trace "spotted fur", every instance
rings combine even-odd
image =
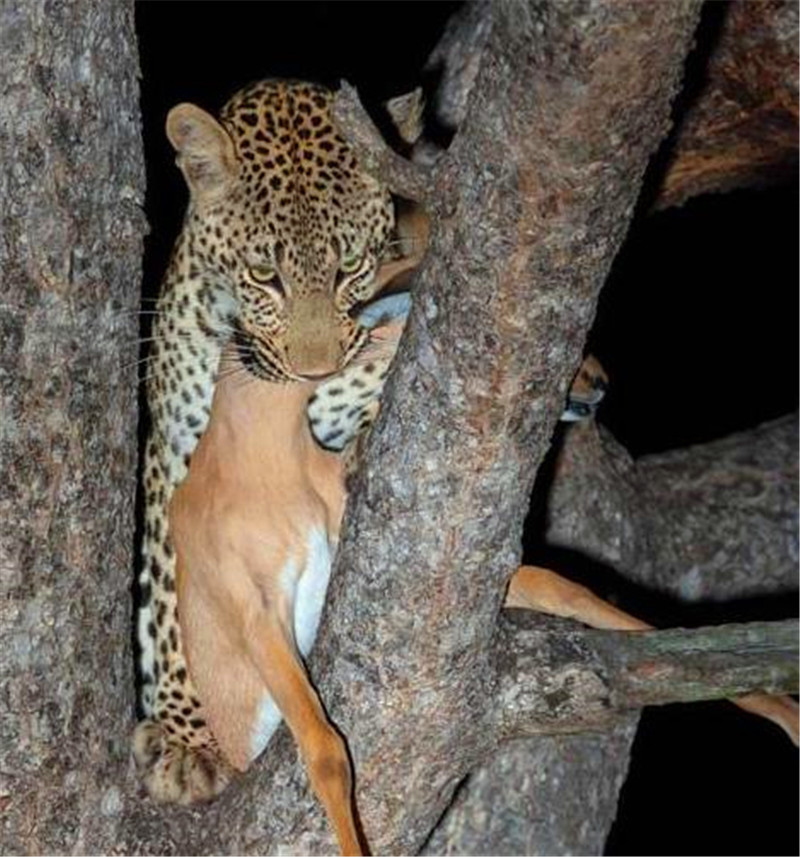
[[[308,411],[312,431],[321,445],[333,451],[341,451],[349,448],[368,431],[378,413],[382,391],[393,351],[391,346],[380,357],[365,364],[356,363],[321,386],[310,400]],[[605,395],[608,379],[600,362],[592,355],[587,355],[571,385],[565,408],[560,417],[561,422],[576,422],[588,420],[594,416]],[[366,320],[370,326],[390,323],[399,326],[392,337],[392,344],[396,343],[408,312],[407,294],[373,302],[367,311],[373,313]]]
[[[335,371],[348,365],[368,344],[369,328],[359,322],[359,312],[386,280],[382,267],[396,258],[394,206],[387,189],[358,168],[354,154],[332,124],[330,91],[312,84],[266,80],[235,94],[220,113],[219,123],[194,105],[180,105],[169,114],[167,131],[191,191],[191,201],[162,286],[149,365],[148,398],[152,422],[144,469],[145,521],[138,619],[140,702],[145,717],[134,734],[134,755],[149,791],[157,800],[187,803],[212,797],[224,787],[233,771],[220,755],[208,728],[183,655],[177,603],[174,554],[170,540],[167,511],[173,492],[186,476],[193,451],[207,424],[216,379],[227,369],[220,361],[225,346],[232,341],[249,372],[266,379],[289,382]],[[343,435],[329,436],[340,427],[334,424],[322,439],[337,449],[375,413],[371,401],[380,390],[386,365],[380,361],[359,363],[344,380],[355,389],[370,381],[371,396],[357,396],[359,413],[347,409],[349,423]],[[334,381],[323,396],[336,397]]]

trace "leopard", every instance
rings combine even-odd
[[[347,410],[348,424],[343,428],[311,413],[310,420],[320,441],[340,451],[372,422],[389,359],[363,360],[342,373],[368,345],[371,328],[386,317],[385,311],[362,314],[372,298],[394,277],[419,263],[419,251],[402,236],[394,198],[383,184],[361,168],[353,150],[337,128],[332,115],[333,91],[317,83],[262,79],[233,94],[216,118],[196,105],[183,103],[170,110],[165,128],[190,192],[190,201],[156,303],[146,385],[151,426],[145,446],[143,470],[144,526],[139,577],[137,625],[140,721],[133,735],[133,755],[148,793],[159,802],[186,804],[213,799],[236,774],[220,751],[191,678],[182,643],[176,580],[176,559],[167,515],[172,497],[189,472],[192,455],[207,426],[216,383],[232,370],[226,356],[233,347],[240,367],[259,379],[285,383],[340,373],[326,390]],[[396,301],[390,313],[401,314],[408,308],[402,297]]]

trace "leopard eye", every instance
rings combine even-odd
[[[364,260],[364,255],[357,255],[344,256],[341,260],[340,265],[340,270],[345,273],[352,273],[358,270]]]
[[[262,287],[262,290],[284,297],[286,292],[282,281],[276,270],[267,266],[254,266],[249,269],[249,275],[252,282],[256,287]]]
[[[276,278],[276,273],[275,269],[268,266],[251,266],[249,270],[250,275],[256,283],[266,285],[271,285],[273,280]]]

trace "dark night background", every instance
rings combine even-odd
[[[798,317],[798,193],[795,185],[699,198],[678,209],[636,219],[604,289],[590,346],[608,370],[612,384],[599,418],[635,456],[706,441],[795,410],[798,403],[797,321]],[[367,106],[418,86],[426,58],[458,3],[364,2],[170,2],[150,0],[136,6],[142,70],[142,104],[148,177],[147,212],[151,226],[145,266],[145,293],[153,296],[180,224],[186,193],[163,130],[167,110],[179,101],[192,101],[215,112],[238,87],[260,77],[295,77],[335,85],[341,77],[356,85]],[[798,854],[797,755],[778,728],[722,702],[646,709],[635,745],[630,771],[606,854]],[[712,606],[680,605],[603,578],[590,581],[593,588],[655,624],[688,626],[736,620],[789,618],[797,613],[796,597]],[[706,32],[713,34],[722,4],[704,13]],[[692,66],[702,68],[702,54]]]

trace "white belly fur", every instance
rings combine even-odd
[[[288,560],[280,574],[282,588],[293,604],[295,642],[302,656],[306,658],[312,647],[317,633],[330,575],[332,555],[326,531],[321,528],[312,530],[307,546],[305,567],[298,576],[297,565],[293,558]],[[261,702],[251,740],[252,759],[256,758],[266,747],[282,718],[281,713],[269,695],[265,694]]]

